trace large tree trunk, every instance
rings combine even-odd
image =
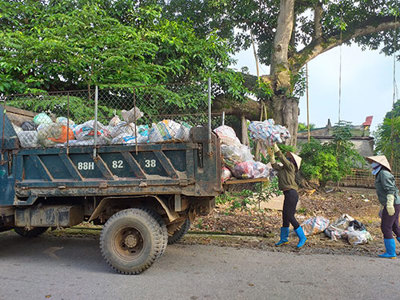
[[[298,99],[293,97],[288,97],[284,95],[278,95],[280,96],[274,95],[270,104],[270,111],[272,111],[272,116],[276,123],[284,126],[290,131],[291,137],[287,142],[291,145],[295,146],[297,141],[298,119],[299,112],[298,103]]]
[[[278,18],[278,23],[274,41],[274,51],[271,63],[271,71],[272,87],[274,91],[270,104],[270,112],[272,108],[272,116],[277,124],[280,124],[287,127],[292,137],[289,141],[289,145],[296,145],[298,120],[298,101],[290,95],[292,90],[291,83],[291,73],[288,58],[288,51],[292,35],[294,20],[294,0],[281,0],[280,5],[280,12]]]

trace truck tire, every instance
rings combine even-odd
[[[35,227],[31,229],[27,229],[24,227],[16,227],[15,226],[14,231],[21,236],[28,238],[31,238],[36,237],[42,234],[48,230],[48,227]]]
[[[181,240],[186,233],[187,233],[189,229],[191,224],[189,218],[187,218],[183,224],[170,236],[168,238],[168,244],[173,244]]]
[[[132,208],[123,210],[115,214],[107,221],[102,230],[100,238],[100,246],[102,255],[108,264],[116,271],[123,274],[138,274],[149,268],[160,255],[163,245],[163,229],[155,217],[153,212],[143,209]]]
[[[159,254],[157,258],[161,257],[164,253],[168,244],[168,232],[167,227],[164,221],[160,215],[153,211],[149,211],[154,218],[156,219],[159,224],[161,228],[163,240],[162,241],[162,246],[160,250]]]

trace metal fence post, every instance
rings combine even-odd
[[[212,152],[211,143],[212,134],[211,115],[211,77],[209,77],[208,80],[208,153],[210,156]]]
[[[97,155],[97,138],[98,126],[97,122],[98,118],[98,87],[96,84],[95,91],[95,112],[94,110],[95,115],[94,134],[94,144],[93,155],[95,159]]]

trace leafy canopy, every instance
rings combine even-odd
[[[229,55],[231,51],[224,40],[213,31],[199,38],[190,24],[178,21],[171,21],[161,16],[161,8],[154,6],[140,7],[132,1],[59,1],[55,0],[43,1],[0,1],[0,92],[8,94],[39,90],[81,89],[91,85],[145,85],[176,82],[205,81],[210,76],[219,89],[240,99],[246,92],[242,85],[242,77],[228,69],[231,62]],[[128,6],[122,5],[129,2]]]

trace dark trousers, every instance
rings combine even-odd
[[[381,225],[381,229],[385,239],[392,239],[393,237],[393,232],[395,233],[396,237],[400,237],[399,216],[400,208],[400,204],[395,204],[397,205],[394,205],[395,210],[395,214],[393,216],[389,216],[386,207],[383,209],[382,214]]]
[[[289,223],[290,225],[291,223],[295,230],[299,227],[299,223],[297,221],[295,217],[296,208],[298,200],[299,199],[297,191],[293,189],[286,191],[284,191],[284,201],[282,217],[283,219],[283,227],[289,227]]]

